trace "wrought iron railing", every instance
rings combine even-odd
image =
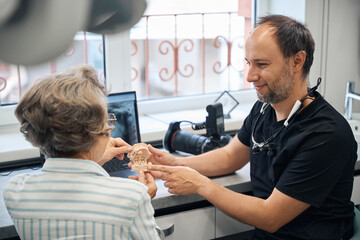
[[[159,97],[201,94],[226,90],[235,90],[247,88],[250,86],[243,78],[247,70],[244,61],[244,42],[251,26],[251,19],[241,16],[236,12],[218,12],[216,13],[197,13],[175,14],[149,15],[144,16],[139,24],[133,28],[131,36],[131,51],[132,88],[137,91],[139,99],[147,99]],[[0,63],[0,95],[1,103],[16,103],[27,88],[41,77],[61,70],[80,63],[89,63],[95,66],[99,71],[99,78],[104,81],[104,68],[102,59],[103,55],[102,36],[90,34],[84,32],[77,35],[73,45],[64,55],[49,63],[34,67],[12,66]],[[159,27],[155,20],[167,23],[166,27]],[[137,31],[142,34],[132,34]]]
[[[216,13],[201,13],[171,14],[149,15],[143,17],[142,22],[136,34],[131,34],[132,54],[132,78],[134,90],[139,90],[140,87],[145,88],[144,94],[141,98],[151,98],[160,96],[155,91],[162,91],[151,85],[155,83],[166,84],[170,88],[167,82],[171,82],[173,92],[167,91],[167,96],[174,96],[194,94],[200,94],[217,91],[228,90],[235,90],[248,88],[249,84],[243,80],[243,76],[246,69],[244,61],[244,40],[246,36],[246,31],[249,27],[250,21],[244,17],[238,16],[238,12],[218,12]],[[182,16],[199,16],[200,32],[195,34],[195,37],[183,37],[178,32],[178,25]],[[216,22],[222,30],[227,29],[221,33],[210,33],[211,37],[207,36],[206,30],[213,27],[205,22],[208,16],[215,18],[220,16],[227,17],[228,21]],[[164,18],[164,21],[168,21],[173,18],[173,29],[162,29],[161,26],[151,28],[149,25],[152,18]],[[200,89],[194,90],[188,87],[180,93],[180,82],[193,77],[192,83]],[[152,37],[149,28],[153,31],[167,31],[164,37],[160,38]],[[194,58],[185,56],[195,50],[195,48],[200,49],[199,54]],[[139,52],[139,45],[143,46],[143,50]],[[210,88],[206,85],[213,85],[217,87]],[[242,23],[240,24],[234,24],[234,20]],[[215,59],[221,55],[223,59]],[[150,65],[155,65],[156,69],[150,67]],[[217,81],[224,82],[221,84],[215,83]],[[163,66],[161,62],[165,63],[168,66]],[[153,51],[157,45],[157,52]],[[136,56],[143,53],[143,57]],[[233,30],[236,26],[240,29]],[[160,59],[166,56],[166,60]],[[144,68],[144,72],[139,70]],[[141,82],[141,84],[136,84],[136,82]],[[186,89],[191,89],[188,93]],[[237,19],[233,19],[235,15]],[[142,30],[142,34],[138,33]]]

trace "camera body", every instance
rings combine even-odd
[[[192,127],[194,130],[198,130],[206,128],[206,136],[198,135],[183,131],[181,131],[180,125],[183,121],[177,121],[171,122],[163,140],[163,145],[166,150],[170,152],[174,152],[177,150],[189,153],[196,155],[218,148],[222,147],[229,143],[232,137],[224,134],[224,118],[222,104],[218,102],[218,103],[211,104],[206,107],[206,111],[209,112],[205,122],[197,123]]]

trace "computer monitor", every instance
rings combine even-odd
[[[115,123],[115,128],[110,135],[114,138],[120,137],[126,142],[131,145],[141,142],[140,136],[139,121],[137,108],[136,91],[130,91],[128,92],[113,93],[108,96],[108,112],[115,114],[117,119]],[[120,161],[119,159],[115,158],[104,164],[103,167],[110,175],[115,176],[130,175],[129,171],[121,171],[124,170],[129,170],[128,165],[129,160],[125,155],[124,160]]]

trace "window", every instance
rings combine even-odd
[[[84,63],[88,63],[97,68],[100,80],[104,82],[103,49],[103,41],[102,36],[90,33],[80,32],[75,37],[73,44],[69,50],[61,56],[51,62],[34,66],[27,66],[9,65],[4,63],[0,63],[0,101],[1,105],[13,104],[18,102],[23,93],[38,79],[51,73],[57,72],[78,64]]]
[[[111,69],[106,69],[107,75],[116,74],[116,78],[111,79],[106,83],[112,91],[120,91],[135,90],[139,99],[150,99],[168,97],[196,95],[208,93],[217,93],[227,90],[239,90],[249,88],[249,84],[243,79],[244,73],[244,50],[245,28],[251,28],[251,16],[244,17],[238,14],[238,0],[219,1],[215,0],[147,0],[148,6],[144,16],[130,31],[130,43],[131,65],[126,65],[126,58],[119,58],[117,65],[123,65],[121,71],[128,74],[129,78],[120,76]],[[4,105],[17,103],[22,94],[39,78],[81,63],[89,63],[98,69],[100,79],[104,82],[104,57],[102,36],[89,33],[78,33],[75,37],[73,46],[63,55],[48,63],[35,66],[24,66],[10,65],[0,62],[0,104]],[[109,53],[117,54],[113,47],[109,44]],[[116,81],[124,82],[120,88],[110,86],[116,86]],[[124,47],[123,42],[116,42],[120,47]],[[243,0],[251,5],[252,0]]]
[[[244,79],[244,40],[246,36],[246,30],[251,30],[251,11],[247,16],[239,15],[238,8],[238,0],[217,1],[189,0],[151,0],[143,18],[130,31],[131,45],[131,88],[136,91],[139,99],[149,99],[165,97],[184,96],[235,90],[247,89],[251,86]],[[251,7],[251,0],[244,0],[248,3]]]

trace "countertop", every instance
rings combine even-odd
[[[11,178],[16,175],[23,173],[33,172],[33,174],[42,170],[39,168],[23,168],[12,172],[6,176],[0,176],[0,191],[1,195],[0,200],[0,239],[5,239],[10,238],[18,236],[17,235],[15,228],[11,219],[6,209],[2,195],[4,187]],[[168,208],[181,206],[182,205],[199,202],[205,200],[204,198],[198,195],[193,195],[183,196],[170,194],[164,186],[162,180],[156,180],[156,182],[158,189],[156,197],[152,200],[152,204],[155,210],[156,211]],[[249,172],[249,163],[246,166],[232,174],[224,176],[216,177],[212,178],[212,180],[225,187],[237,192],[247,192],[251,191],[251,188]],[[0,172],[1,175],[5,175],[10,172]]]
[[[160,180],[156,180],[157,185],[158,189],[156,197],[152,200],[152,204],[155,210],[155,211],[163,209],[197,202],[205,200],[202,196],[198,195],[189,195],[185,196],[175,195],[168,193],[167,188],[163,187],[163,182]],[[251,191],[251,187],[249,169],[249,163],[246,166],[232,174],[224,176],[210,178],[214,181],[220,185],[237,192],[247,192]]]
[[[170,209],[173,207],[178,207],[184,205],[191,204],[204,201],[205,200],[202,196],[198,195],[192,195],[184,196],[176,195],[168,193],[167,189],[163,185],[163,181],[157,179],[156,182],[158,189],[156,197],[151,201],[155,211],[166,209]],[[10,217],[7,212],[2,195],[3,190],[8,181],[14,176],[23,173],[31,172],[35,173],[42,170],[39,168],[23,168],[12,172],[6,176],[0,176],[0,191],[1,195],[0,200],[0,240],[18,236],[17,235],[16,230]],[[232,174],[227,175],[218,177],[211,178],[212,180],[221,185],[236,192],[242,193],[251,192],[251,187],[249,171],[249,163],[241,169]],[[356,170],[360,170],[360,160],[357,160],[355,168]],[[1,175],[7,174],[9,172],[0,172]]]

